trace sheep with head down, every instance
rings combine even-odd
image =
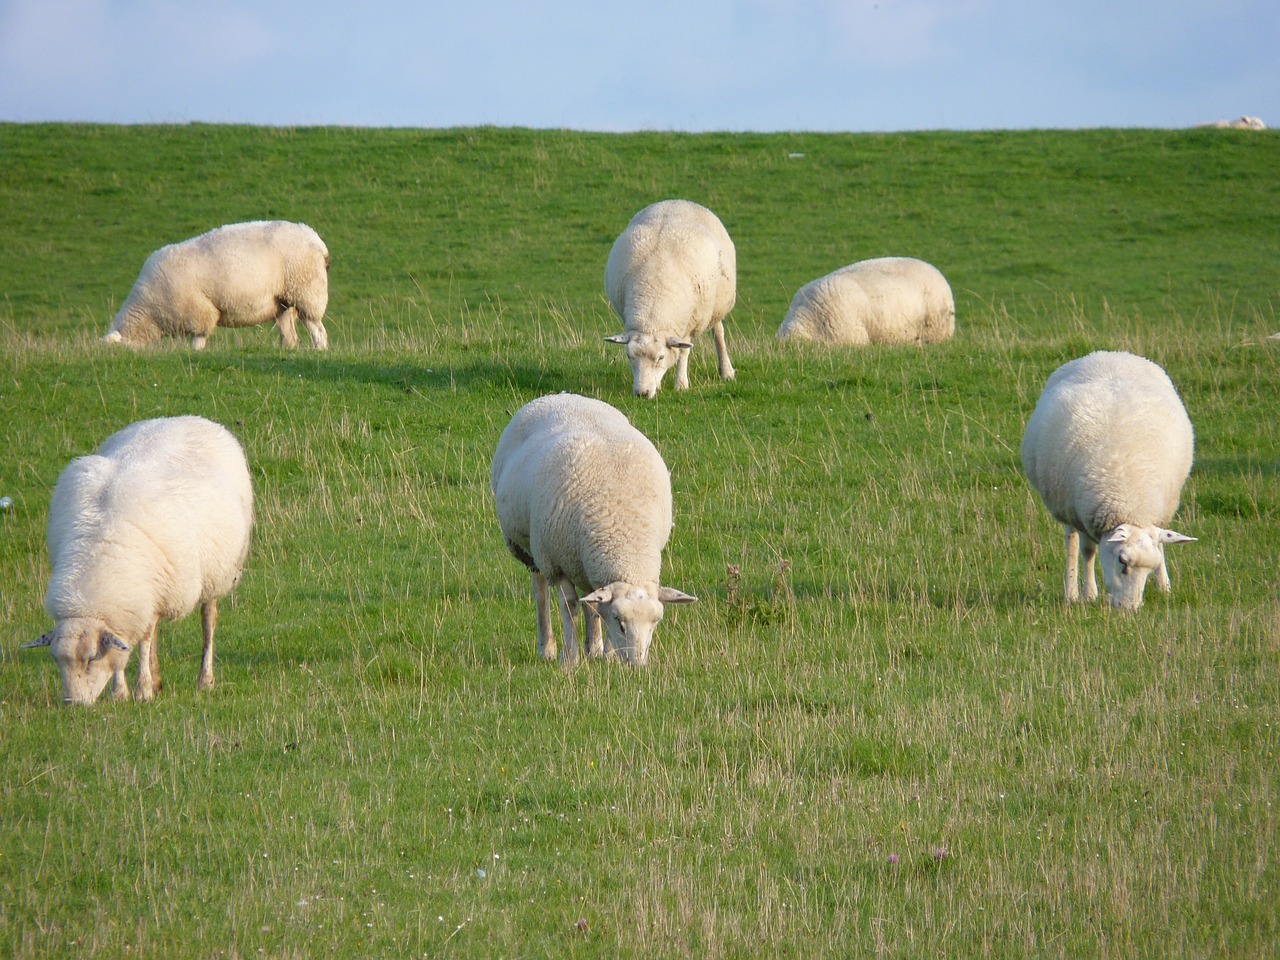
[[[29,646],[48,648],[61,669],[64,703],[92,704],[112,679],[116,700],[129,696],[124,671],[135,647],[139,649],[137,700],[151,700],[160,687],[156,641],[159,622],[182,619],[199,604],[205,641],[197,687],[207,689],[214,685],[213,659],[217,601],[237,584],[249,549],[253,512],[252,486],[244,452],[235,437],[223,426],[195,415],[139,421],[108,437],[93,454],[73,459],[60,476],[51,498],[47,537],[52,573],[44,603],[56,626]]]
[[[710,328],[716,343],[720,378],[733,381],[735,372],[728,354],[723,321],[736,302],[736,252],[731,238],[713,211],[687,200],[665,200],[649,205],[636,214],[613,244],[606,265],[605,290],[613,310],[623,321],[625,332],[607,337],[605,341],[624,345],[633,371],[633,391],[638,397],[654,398],[668,369],[676,365],[675,390],[688,390],[688,358],[695,338]]]
[[[1063,364],[1050,376],[1024,432],[1021,453],[1024,470],[1049,511],[1066,529],[1065,599],[1069,602],[1079,601],[1078,564],[1082,538],[1085,561],[1084,601],[1098,598],[1094,561],[1100,556],[1111,606],[1130,611],[1141,606],[1146,582],[1153,573],[1158,587],[1167,594],[1171,588],[1164,547],[1194,539],[1166,527],[1176,510],[1192,465],[1194,442],[1192,424],[1168,375],[1155,363],[1130,353],[1099,351]]]
[[[301,319],[316,349],[327,349],[329,337],[322,321],[328,304],[329,250],[315,231],[307,225],[285,221],[258,221],[225,225],[188,240],[161,247],[148,257],[129,295],[117,313],[103,342],[142,347],[165,337],[190,337],[193,348],[202,349],[216,327],[242,327],[276,323],[284,347],[297,347],[296,322]]]
[[[672,529],[672,499],[669,473],[657,449],[621,412],[601,401],[569,393],[537,398],[518,410],[502,433],[492,462],[491,485],[503,538],[510,553],[530,570],[538,622],[538,651],[545,658],[556,657],[548,590],[554,586],[559,597],[564,637],[561,663],[572,666],[578,658],[578,602],[586,606],[586,644],[589,655],[609,654],[638,667],[647,663],[655,628],[664,615],[664,605],[691,603],[697,598],[660,584],[661,555]],[[601,619],[608,633],[607,650],[600,632]]]

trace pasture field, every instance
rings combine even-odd
[[[610,135],[505,129],[397,130],[0,125],[0,494],[13,500],[0,519],[0,957],[1269,957],[1280,940],[1280,344],[1280,134],[1213,130],[814,135]],[[133,419],[195,412],[227,424],[245,443],[258,496],[255,540],[244,580],[221,609],[216,689],[197,695],[199,618],[162,628],[157,701],[63,709],[57,669],[45,652],[17,649],[47,629],[44,531],[51,488],[66,463]],[[660,625],[647,670],[594,661],[569,672],[537,659],[528,575],[503,549],[488,491],[489,456],[511,413],[534,396],[567,389],[618,405],[660,448],[672,472],[677,517],[663,580],[700,598]],[[1134,616],[1062,603],[1063,536],[1020,474],[1019,437],[1046,377],[1062,362],[1097,348],[1134,350],[1162,363],[1181,392],[1197,432],[1197,460],[1173,526],[1199,540],[1170,550],[1173,595],[1154,591]],[[227,221],[295,218],[316,227],[332,251],[329,353],[281,351],[272,330],[217,331],[202,354],[175,342],[137,353],[98,344],[148,253]],[[739,249],[739,299],[727,325],[737,382],[719,382],[709,338],[694,349],[689,393],[638,401],[601,287],[609,245],[636,209],[674,195],[702,202],[720,214]],[[893,254],[925,258],[946,273],[958,298],[957,339],[940,347],[832,351],[773,338],[797,287],[854,259]]]

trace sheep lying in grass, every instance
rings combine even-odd
[[[531,570],[538,623],[539,655],[552,659],[557,652],[551,622],[549,583],[558,591],[564,630],[563,664],[572,665],[577,661],[577,611],[579,600],[586,605],[586,646],[590,655],[605,653],[599,625],[603,617],[608,633],[608,652],[633,665],[646,665],[655,627],[664,615],[664,603],[692,603],[696,598],[659,584],[661,556],[672,528],[672,503],[669,473],[656,448],[619,411],[600,401],[569,393],[539,398],[519,409],[501,435],[492,464],[492,489],[501,530],[508,550]]]
[[[688,390],[688,356],[695,338],[711,328],[717,348],[720,377],[730,381],[736,376],[728,354],[723,322],[736,301],[736,253],[731,238],[716,215],[701,205],[686,200],[666,200],[652,204],[635,215],[613,245],[606,264],[605,287],[612,308],[624,322],[624,333],[605,338],[609,342],[625,345],[633,371],[634,395],[651,398],[657,393],[667,369],[676,364],[675,390]]]
[[[1233,120],[1219,120],[1212,123],[1203,125],[1223,129],[1260,130],[1267,129],[1266,125],[1259,117],[1245,115]]]
[[[297,347],[296,320],[301,318],[316,349],[328,349],[328,336],[322,321],[328,304],[329,251],[315,231],[303,224],[284,221],[260,221],[225,225],[191,239],[160,248],[148,257],[129,295],[116,316],[104,342],[144,346],[164,336],[191,336],[193,348],[202,349],[216,327],[244,327],[276,322],[283,347]]]
[[[821,342],[836,345],[901,344],[929,344],[952,338],[955,327],[955,307],[951,289],[941,272],[931,265],[915,258],[887,257],[856,262],[806,284],[795,294],[787,315],[778,332],[778,338]]]
[[[1064,364],[1051,375],[1027,425],[1021,448],[1023,468],[1051,514],[1066,527],[1067,562],[1064,594],[1068,602],[1080,600],[1077,578],[1080,537],[1084,538],[1086,602],[1098,596],[1093,564],[1099,553],[1112,606],[1131,610],[1141,606],[1146,579],[1155,572],[1157,585],[1167,593],[1171,587],[1163,548],[1194,539],[1164,527],[1175,513],[1192,464],[1194,440],[1191,423],[1170,379],[1156,363],[1129,353],[1099,351]]]
[[[109,437],[94,454],[74,459],[61,475],[52,496],[47,535],[52,573],[44,606],[56,622],[54,629],[26,647],[48,647],[61,668],[64,702],[90,705],[113,677],[115,699],[129,696],[124,671],[134,647],[140,648],[136,698],[149,701],[160,687],[156,641],[158,622],[181,619],[201,604],[204,644],[198,687],[203,690],[214,686],[213,655],[218,598],[229,592],[239,579],[249,546],[253,507],[249,472],[241,445],[224,427],[196,416],[141,420]]]

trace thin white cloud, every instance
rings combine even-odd
[[[868,67],[901,68],[923,65],[952,52],[948,32],[956,25],[986,15],[995,0],[738,0],[733,5],[739,31],[770,35],[785,44],[803,40],[831,57]]]
[[[271,32],[249,4],[215,0],[195,4],[168,0],[111,3],[106,0],[12,0],[0,7],[0,103],[21,99],[36,104],[84,104],[87,114],[110,120],[113,103],[135,115],[164,108],[176,90],[203,85],[215,88],[223,79],[268,58],[274,47]]]
[[[884,129],[1107,125],[1174,125],[1247,112],[1280,126],[1280,68],[1271,48],[1280,31],[1280,6],[1273,0],[1141,0],[1119,5],[1107,0],[781,0],[597,0],[590,4],[531,5],[520,0],[369,0],[361,5],[341,0],[0,0],[0,120],[202,120],[284,124],[335,123],[435,126],[477,123],[605,129]]]
[[[104,39],[111,30],[106,0],[14,0],[0,6],[0,75],[15,82],[38,83],[55,83],[98,75],[111,60]]]

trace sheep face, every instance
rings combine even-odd
[[[606,655],[611,655],[632,666],[646,666],[655,629],[664,616],[664,603],[692,603],[696,598],[668,587],[650,588],[618,582],[601,588],[582,598],[602,619],[607,635]]]
[[[148,346],[158,341],[161,337],[161,331],[153,316],[146,307],[134,302],[126,301],[114,318],[108,333],[101,338],[101,342],[108,344],[123,344],[136,348]]]
[[[87,618],[76,618],[59,622],[53,631],[24,646],[28,648],[48,647],[61,671],[64,703],[86,705],[94,703],[109,681],[118,676],[122,678],[131,653],[130,647],[107,628],[101,621]]]
[[[1164,547],[1169,544],[1187,542],[1195,539],[1176,532],[1158,527],[1139,527],[1122,523],[1099,544],[1099,555],[1111,605],[1116,609],[1135,610],[1142,605],[1146,582],[1152,573],[1156,574],[1158,584],[1166,593],[1169,589],[1169,579],[1165,564]]]
[[[633,371],[633,391],[636,396],[649,399],[655,396],[667,371],[679,362],[682,352],[692,348],[692,343],[674,336],[665,337],[633,332],[607,338],[607,341],[624,345]]]

